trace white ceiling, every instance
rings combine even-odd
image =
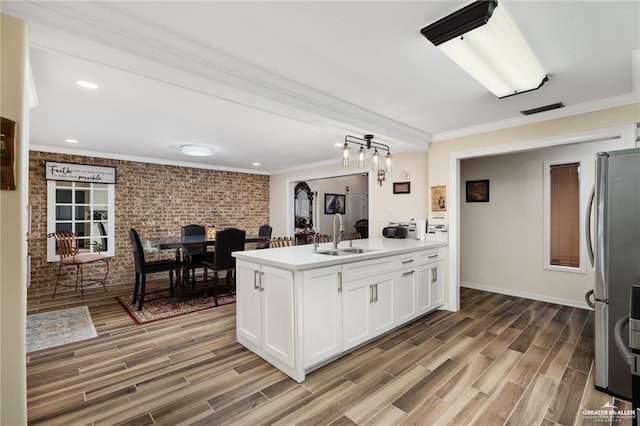
[[[31,111],[31,144],[35,149],[92,154],[177,164],[193,163],[207,167],[268,173],[339,161],[339,148],[333,146],[348,134],[359,136],[372,132],[378,141],[391,145],[392,152],[425,151],[431,141],[639,101],[640,87],[640,1],[503,1],[499,4],[511,15],[549,75],[549,81],[539,90],[503,99],[496,98],[420,35],[419,29],[465,5],[470,1],[282,2],[157,1],[125,2],[32,2],[4,0],[2,11],[25,19],[31,26],[31,61],[39,105]],[[183,156],[176,147],[189,143],[209,145],[215,149],[213,157],[199,158]],[[562,101],[567,108],[524,118],[519,111]],[[77,87],[74,80],[93,80],[101,86],[95,92]],[[64,142],[65,137],[80,140],[75,146]]]

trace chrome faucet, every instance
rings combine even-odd
[[[333,224],[333,239],[332,243],[333,245],[333,249],[337,249],[337,246],[339,242],[340,242],[342,237],[342,233],[344,232],[344,228],[342,219],[339,213],[336,213],[334,217]],[[339,232],[336,232],[336,218],[339,219]]]

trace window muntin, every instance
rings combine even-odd
[[[54,181],[48,181],[48,233],[59,231],[66,231],[75,232],[78,236],[80,252],[94,252],[93,242],[101,243],[104,255],[114,256],[114,220],[114,185],[82,182]],[[47,250],[47,261],[58,261],[54,239],[49,239]]]

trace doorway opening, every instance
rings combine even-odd
[[[312,179],[292,182],[293,200],[293,207],[290,214],[291,234],[296,235],[307,232],[316,232],[322,234],[331,234],[335,213],[340,213],[342,217],[345,231],[350,232],[357,232],[356,224],[365,224],[368,234],[369,204],[369,181],[368,172],[350,175]],[[308,187],[309,192],[300,190]],[[362,235],[362,226],[360,231]]]

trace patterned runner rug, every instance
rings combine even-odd
[[[26,345],[27,353],[39,350],[97,337],[97,333],[92,321],[88,306],[86,306],[72,308],[28,315],[26,322],[27,329],[26,336]]]
[[[151,293],[146,295],[142,311],[137,311],[137,305],[131,305],[131,296],[118,296],[116,298],[121,305],[136,324],[142,324],[165,319],[198,311],[214,308],[214,299],[212,296],[208,297],[196,297],[185,300],[177,296],[170,296],[169,291]],[[218,297],[218,305],[221,306],[235,302],[235,295],[222,295]]]

